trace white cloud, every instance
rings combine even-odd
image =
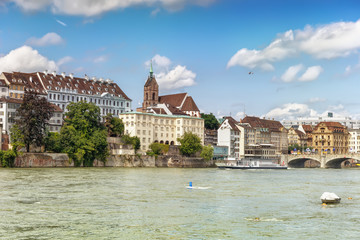
[[[68,56],[64,57],[57,61],[57,65],[60,66],[65,64],[74,60],[71,56]]]
[[[287,103],[289,104],[285,104],[281,107],[276,108],[271,110],[265,116],[269,118],[282,119],[293,119],[298,117],[311,116],[316,116],[317,114],[318,113],[314,110],[309,108],[309,106],[305,104],[295,103]]]
[[[104,55],[100,56],[99,56],[93,59],[93,62],[96,63],[100,63],[104,62],[108,60],[108,56]]]
[[[100,15],[107,12],[112,11],[119,9],[124,9],[129,7],[138,6],[145,6],[149,7],[154,6],[160,6],[170,11],[175,11],[179,10],[183,8],[187,5],[191,5],[206,6],[214,2],[216,0],[96,0],[98,1],[90,0],[76,0],[78,1],[70,0],[9,0],[13,2],[23,10],[26,11],[36,11],[45,9],[50,7],[52,12],[58,14],[77,15],[90,17]]]
[[[297,54],[305,53],[320,59],[330,59],[339,57],[343,57],[355,52],[360,49],[360,19],[355,22],[340,22],[324,25],[314,28],[310,26],[306,26],[303,30],[291,30],[279,35],[275,40],[262,50],[242,48],[237,53],[232,56],[227,65],[228,68],[235,66],[240,66],[252,69],[255,68],[260,68],[264,70],[274,70],[273,63],[296,55]]]
[[[172,63],[170,59],[164,56],[159,56],[161,55],[157,54],[152,58],[152,63],[154,67],[158,68],[160,70],[168,71],[169,68],[171,64]],[[150,67],[150,61],[148,61],[145,63],[146,67]]]
[[[36,50],[28,46],[23,46],[11,51],[6,55],[0,58],[0,72],[9,72],[13,71],[30,72],[47,70],[54,71],[52,70],[58,71],[58,66],[54,61],[50,60],[43,56]]]
[[[289,67],[281,77],[281,80],[285,82],[291,82],[295,80],[296,80],[297,75],[299,71],[303,69],[303,65],[301,64],[297,64],[299,65],[296,65]]]
[[[56,18],[56,22],[65,27],[67,26],[67,24],[57,19]]]
[[[321,72],[323,72],[323,68],[320,66],[314,66],[307,68],[307,69],[303,75],[299,78],[299,81],[312,81],[316,79],[317,79]]]
[[[155,8],[157,9],[154,9],[151,13],[152,16],[156,16],[161,10],[160,8]]]
[[[52,32],[45,34],[43,37],[39,38],[32,37],[26,41],[26,44],[32,46],[40,46],[57,45],[61,44],[65,41],[59,35],[53,32]]]
[[[195,85],[195,82],[196,74],[186,68],[185,66],[177,65],[175,68],[168,72],[167,73],[163,72],[157,74],[156,78],[161,89],[164,90],[168,90],[177,89],[181,88]]]
[[[313,97],[315,98],[310,98],[308,102],[311,103],[317,103],[326,101],[326,99],[317,97]]]

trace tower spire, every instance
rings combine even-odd
[[[153,69],[152,64],[152,60],[151,58],[150,72],[150,78],[154,77],[153,76]]]

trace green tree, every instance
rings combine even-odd
[[[26,148],[26,151],[29,152],[31,143],[37,146],[42,146],[45,137],[47,124],[51,117],[54,111],[54,107],[43,97],[34,92],[30,92],[26,91],[23,100],[23,102],[17,110],[17,115],[20,117],[16,121],[18,128],[23,136],[23,142]]]
[[[20,130],[17,124],[14,124],[10,130],[10,139],[13,151],[17,154],[18,151],[25,146],[24,141],[24,136]]]
[[[70,103],[67,108],[68,112],[65,114],[64,125],[61,130],[60,135],[60,142],[64,152],[68,154],[69,158],[73,161],[75,166],[92,166],[95,159],[105,162],[108,155],[107,132],[105,128],[101,123],[100,108],[94,104],[81,101],[76,103]]]
[[[14,167],[15,163],[15,159],[17,155],[14,150],[9,150],[5,151],[0,151],[0,155],[1,163],[2,167]]]
[[[151,149],[147,154],[152,156],[156,156],[161,155],[167,153],[169,149],[169,145],[163,144],[156,142],[155,142],[149,145],[150,150]]]
[[[104,124],[107,129],[108,133],[108,136],[113,137],[121,137],[124,133],[124,125],[121,119],[114,117],[109,113],[106,117],[105,120],[105,124]]]
[[[136,136],[132,137],[128,135],[124,135],[123,134],[122,139],[125,144],[130,144],[132,145],[135,152],[136,153],[140,148],[141,144],[140,139]]]
[[[214,148],[210,145],[206,145],[208,146],[203,146],[202,151],[200,155],[203,159],[208,160],[208,161],[212,159],[213,157]]]
[[[214,115],[212,113],[208,114],[201,113],[201,118],[205,119],[204,120],[204,124],[206,129],[210,129],[217,130],[219,126],[220,125],[218,121]]]
[[[190,132],[186,132],[181,138],[178,138],[178,140],[181,144],[180,148],[179,148],[182,155],[189,156],[193,155],[194,154],[202,149],[201,140],[198,136]]]
[[[48,132],[46,137],[44,140],[45,152],[49,151],[57,153],[59,153],[63,150],[62,149],[60,138],[60,134],[57,132]]]

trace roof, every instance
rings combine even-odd
[[[21,104],[23,103],[23,100],[22,99],[14,98],[0,97],[0,102],[12,103]],[[54,112],[63,112],[63,110],[58,106],[54,104],[52,104],[50,105],[54,108]]]
[[[321,126],[319,125],[325,124],[328,129],[333,132],[343,132],[348,128],[344,126],[341,123],[337,122],[321,122],[315,126],[314,130],[316,130]]]
[[[183,111],[199,111],[199,110],[196,104],[191,96],[188,96],[185,101],[181,109]]]
[[[298,130],[294,129],[296,130],[294,130],[297,135],[301,137],[305,135],[302,131]]]
[[[52,104],[50,105],[54,108],[54,112],[63,112],[63,110],[58,106],[54,104]]]
[[[99,79],[94,79],[73,77],[72,75],[66,76],[65,74],[59,75],[54,74],[56,73],[43,73],[39,72],[31,73],[23,73],[19,72],[7,73],[4,72],[5,77],[6,77],[10,84],[24,85],[26,90],[33,90],[40,94],[47,95],[48,90],[56,91],[65,90],[73,90],[80,94],[93,95],[100,95],[104,93],[108,93],[114,96],[118,97],[122,97],[127,100],[131,100],[121,89],[117,84],[108,79],[107,80]]]
[[[311,133],[313,130],[312,126],[310,125],[302,125],[303,128],[306,133]]]
[[[235,131],[241,131],[237,128],[236,124],[238,123],[235,119],[230,116],[223,117],[224,119],[223,123],[222,123],[223,125],[226,121],[226,119],[232,129]]]
[[[153,85],[158,85],[156,80],[154,76],[150,77],[152,76],[149,76],[144,86],[145,87],[147,87]]]
[[[162,103],[167,103],[173,106],[177,107],[181,107],[182,103],[183,103],[185,98],[187,95],[187,93],[179,93],[177,94],[173,94],[169,95],[159,96],[159,102]]]
[[[279,130],[284,127],[283,126],[279,121],[274,120],[262,119],[258,117],[250,116],[246,116],[245,118],[241,120],[241,123],[248,123],[254,128],[267,128],[271,131],[273,132],[277,131],[281,131]]]

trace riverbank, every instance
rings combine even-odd
[[[158,167],[181,168],[203,168],[216,167],[214,161],[206,161],[201,158],[197,157],[186,157],[179,155],[166,155],[157,157],[144,155],[111,155],[107,160],[105,164],[100,161],[94,161],[94,167]],[[74,164],[68,158],[67,154],[61,153],[24,153],[15,159],[15,168],[29,168],[33,167],[38,168],[65,167],[74,167]]]

